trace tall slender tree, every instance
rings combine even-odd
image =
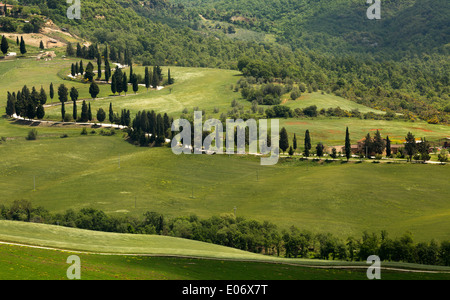
[[[62,121],[66,120],[65,119],[65,111],[66,113],[65,108],[65,102],[62,102],[61,105],[61,111]]]
[[[405,140],[406,140],[405,145],[405,149],[407,157],[408,155],[408,160],[412,162],[412,158],[417,151],[416,139],[412,133],[410,132],[407,133]]]
[[[39,95],[40,104],[44,105],[47,101],[47,96],[45,91],[43,87],[41,86],[40,92]]]
[[[54,97],[54,90],[53,83],[51,83],[49,89],[49,95],[51,99],[52,101]]]
[[[346,129],[345,144],[344,148],[345,154],[347,160],[348,162],[351,156],[351,146],[349,132],[348,126]]]
[[[123,75],[122,88],[125,94],[125,96],[128,90],[128,82],[127,77],[125,73],[123,73]]]
[[[391,142],[389,138],[389,136],[387,136],[386,139],[386,156],[389,157],[391,156]]]
[[[309,157],[310,153],[311,145],[311,140],[309,130],[306,130],[305,134],[304,143],[304,155],[305,157]]]
[[[73,102],[73,113],[72,115],[74,120],[76,121],[78,116],[77,115],[77,106],[76,102],[78,98],[79,94],[78,95],[78,90],[74,87],[72,87],[70,91],[70,97]]]
[[[287,132],[285,128],[286,127],[283,127],[280,132],[280,136],[279,145],[280,149],[284,152],[283,153],[289,148],[289,141]]]
[[[102,76],[102,59],[100,53],[98,53],[97,56],[97,79],[100,79]]]
[[[86,100],[83,100],[82,104],[80,120],[82,122],[87,122],[89,120],[88,107],[85,101]]]
[[[114,121],[114,112],[112,107],[112,103],[110,101],[109,110],[109,120],[111,123],[111,125]]]
[[[148,90],[151,85],[151,78],[148,67],[145,67],[145,75],[144,79],[145,85],[147,89],[147,92]]]
[[[24,40],[22,36],[21,38],[20,45],[19,49],[20,47],[20,53],[23,55],[27,53],[25,41]]]
[[[66,102],[68,98],[68,91],[67,87],[63,84],[61,84],[58,88],[58,97],[61,103],[62,102]]]
[[[90,85],[89,92],[92,98],[95,99],[99,93],[100,91],[98,85],[94,82],[93,81]]]
[[[2,35],[1,43],[0,47],[1,51],[5,56],[8,51],[9,47],[8,42],[4,35]]]

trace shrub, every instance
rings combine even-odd
[[[86,128],[84,127],[83,126],[81,133],[81,135],[87,135],[88,133]]]
[[[26,139],[27,140],[36,140],[37,138],[38,133],[36,129],[33,129],[29,131],[27,136]]]

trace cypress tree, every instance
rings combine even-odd
[[[344,148],[345,152],[345,155],[347,159],[348,162],[351,155],[351,147],[349,133],[348,126],[346,129],[345,144]]]
[[[60,101],[61,102],[65,102],[67,101],[68,91],[67,87],[63,84],[61,84],[58,88],[58,97]]]
[[[97,58],[97,64],[98,70],[97,79],[100,79],[102,76],[102,70],[101,66],[102,62],[100,53],[98,53]]]
[[[117,91],[116,76],[113,75],[111,81],[111,90],[114,95],[115,95],[115,94]]]
[[[386,156],[389,157],[391,156],[391,142],[389,138],[389,136],[387,136],[386,141]]]
[[[23,56],[26,52],[27,52],[25,43],[23,37],[21,37],[20,46],[20,51]]]
[[[323,156],[324,152],[324,145],[320,142],[319,142],[316,147],[316,153],[319,158],[321,158]]]
[[[53,100],[54,96],[54,92],[53,83],[51,83],[49,89],[49,95],[52,100]]]
[[[122,71],[117,67],[116,66],[116,70],[114,74],[116,81],[116,89],[119,94],[120,95],[122,91],[124,91],[123,79],[124,79]]]
[[[62,102],[61,107],[61,111],[62,121],[64,121],[65,117],[65,102]]]
[[[75,63],[75,69],[74,67],[75,71],[75,75],[78,75],[79,71],[79,69],[78,62]]]
[[[45,48],[42,40],[41,39],[39,48],[42,50],[46,49]]]
[[[114,114],[112,106],[112,104],[110,101],[109,112],[109,120],[111,123],[112,124],[114,120]]]
[[[43,106],[47,101],[47,96],[45,91],[41,85],[41,87],[39,96],[40,102]]]
[[[82,49],[79,43],[77,43],[76,50],[76,57],[81,58],[83,57]]]
[[[75,52],[71,43],[68,43],[66,50],[66,55],[71,57],[74,56]]]
[[[133,73],[134,75],[133,71],[133,67],[131,63],[130,66],[130,72],[129,79],[129,83],[132,83],[133,77]]]
[[[91,121],[92,120],[92,116],[91,105],[89,102],[88,109],[88,120]]]
[[[106,117],[106,115],[105,111],[101,108],[99,108],[99,110],[97,112],[97,119],[100,123],[104,121]]]
[[[77,106],[76,101],[73,101],[73,118],[76,123],[77,117]]]
[[[43,105],[41,104],[39,104],[36,111],[36,117],[39,119],[43,119],[45,115],[45,111]]]
[[[19,46],[20,42],[19,44],[19,39],[17,35],[16,40],[16,45]]]
[[[99,89],[98,85],[94,82],[92,82],[89,89],[89,92],[92,98],[95,99],[99,93]]]
[[[82,122],[87,122],[89,118],[88,106],[87,105],[85,101],[86,100],[83,100],[82,105],[81,115],[80,120]]]
[[[83,61],[81,59],[79,66],[79,71],[82,76],[84,73]]]
[[[123,75],[122,88],[125,93],[125,96],[128,90],[128,82],[126,74],[124,73]]]
[[[84,78],[90,81],[91,82],[93,82],[94,76],[95,75],[93,71],[94,67],[92,63],[90,62],[89,62],[86,67],[85,71]]]
[[[373,150],[374,150],[376,154],[382,154],[384,149],[385,149],[385,144],[383,140],[379,131],[380,130],[377,130],[373,140]]]
[[[133,73],[132,87],[135,94],[136,94],[139,88],[138,82],[137,80],[137,76],[134,74]]]
[[[150,76],[148,67],[145,67],[145,78],[144,78],[146,89],[147,87],[147,92],[148,90],[151,85],[150,84]]]
[[[75,66],[72,62],[71,69],[71,75],[74,77],[76,75],[75,70]]]
[[[76,102],[78,98],[78,90],[74,87],[72,87],[70,91],[70,97],[73,102],[73,118],[76,122],[77,118],[77,106]]]
[[[15,112],[15,97],[12,93],[11,95],[8,91],[7,102],[6,109],[6,113],[8,116],[12,116]]]
[[[9,47],[8,42],[5,37],[6,36],[2,36],[0,48],[3,54],[4,54],[5,56],[8,51]]]
[[[170,67],[168,70],[168,84],[170,85],[174,83],[174,81],[172,77],[171,78]]]
[[[284,152],[283,153],[289,148],[289,144],[288,135],[286,129],[283,127],[280,132],[280,136],[279,145],[280,149]]]
[[[111,76],[111,70],[108,58],[105,55],[105,81],[108,82],[109,82],[109,80]]]
[[[158,75],[156,69],[156,65],[153,69],[152,76],[152,86],[155,90],[157,88],[159,84]]]
[[[304,155],[305,157],[309,157],[311,146],[311,140],[309,130],[306,130],[305,134],[304,145]]]
[[[404,147],[407,155],[408,155],[408,160],[411,161],[412,161],[412,157],[416,154],[417,150],[417,147],[414,135],[410,132],[409,131],[407,135],[405,138],[406,142]]]

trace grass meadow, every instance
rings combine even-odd
[[[6,221],[0,221],[0,238],[5,241],[19,242],[41,246],[41,248],[34,248],[11,244],[0,244],[0,279],[66,279],[66,271],[69,266],[66,262],[67,256],[75,254],[81,258],[81,279],[93,279],[98,280],[113,279],[188,280],[248,280],[353,279],[366,280],[366,262],[346,262],[300,259],[289,259],[260,255],[216,245],[183,239],[160,236],[105,233],[48,225]],[[390,263],[386,262],[381,267],[409,270],[427,270],[433,272],[410,272],[382,269],[382,279],[449,279],[449,268],[436,266],[424,266],[413,264]],[[352,267],[339,270],[340,266]],[[58,250],[52,250],[47,247],[58,248]],[[320,267],[334,267],[329,269]]]
[[[293,225],[317,233],[331,233],[339,237],[360,237],[363,231],[378,233],[385,229],[392,238],[411,231],[415,241],[450,240],[449,165],[347,163],[337,162],[327,163],[284,158],[275,166],[260,166],[260,157],[229,155],[174,155],[169,147],[145,148],[134,146],[124,141],[124,132],[118,130],[114,136],[101,136],[99,128],[82,137],[80,127],[73,125],[26,124],[1,116],[0,121],[0,136],[7,139],[0,144],[0,204],[10,205],[14,200],[28,199],[34,207],[41,206],[54,213],[90,207],[102,210],[109,214],[124,214],[139,217],[146,211],[157,211],[169,217],[196,215],[203,218],[236,211],[237,215],[261,221],[271,221],[284,230]],[[80,99],[89,99],[94,115],[98,108],[108,109],[110,101],[116,113],[128,108],[133,114],[140,110],[151,110],[177,117],[185,107],[191,114],[194,107],[207,110],[206,115],[217,117],[231,108],[231,101],[235,99],[247,109],[252,106],[231,88],[239,79],[239,72],[226,70],[170,67],[175,84],[158,91],[141,88],[135,96],[132,91],[126,96],[112,96],[108,85],[100,85],[99,99],[91,100],[88,91],[89,85],[64,79],[75,59],[55,59],[47,62],[21,58],[0,63],[0,109],[4,110],[7,91],[18,91],[24,86],[48,89],[51,81],[56,89],[59,84],[78,87]],[[130,241],[135,250],[141,246],[141,253],[183,254],[188,251],[199,257],[212,256],[218,261],[164,258],[85,255],[92,267],[85,269],[86,278],[211,279],[226,279],[241,276],[246,279],[352,278],[366,274],[352,271],[308,269],[260,263],[242,263],[222,261],[220,252],[233,257],[234,249],[220,249],[213,245],[200,245],[193,241],[173,242],[171,250],[149,251],[148,244],[153,242],[153,248],[170,247],[172,240],[150,237],[146,240],[135,241],[135,236],[115,235],[117,249]],[[409,131],[419,137],[437,140],[450,134],[449,126],[416,122],[364,120],[350,118],[280,119],[280,127],[286,127],[291,139],[295,132],[301,146],[305,129],[310,129],[313,145],[320,141],[329,146],[343,144],[347,125],[353,143],[377,129],[399,144]],[[65,261],[61,262],[55,257],[67,255],[47,250],[0,245],[0,277],[22,277],[59,278],[61,269],[67,269]],[[100,251],[114,247],[112,241],[99,236],[89,238],[78,232],[71,237],[68,233],[57,235],[62,239],[57,241],[40,233],[37,228],[30,228],[19,234],[20,226],[4,225],[3,220],[0,224],[0,240],[36,244],[73,249]],[[303,95],[299,100],[285,102],[290,108],[303,107],[315,104],[320,108],[339,106],[344,109],[358,108],[362,112],[373,110],[335,96],[314,93]],[[46,119],[60,120],[60,106],[46,107]],[[38,139],[28,142],[25,138],[31,128],[38,129]],[[135,72],[144,74],[144,67],[134,67]],[[71,115],[72,108],[69,102],[65,110]],[[42,262],[41,266],[29,265],[37,260]],[[18,267],[20,256],[25,263]],[[212,113],[216,106],[220,113]],[[167,75],[167,66],[162,72]]]

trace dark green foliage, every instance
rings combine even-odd
[[[26,136],[26,140],[36,140],[38,135],[38,134],[37,130],[33,128],[34,129],[31,129],[28,133],[27,138]]]
[[[311,148],[311,140],[309,130],[306,130],[305,134],[304,143],[304,155],[305,157],[309,157],[310,152]]]
[[[99,108],[99,110],[97,112],[97,117],[96,115],[97,120],[101,123],[102,122],[106,119],[106,115],[105,111],[101,108]]]
[[[319,142],[316,147],[316,154],[319,158],[323,156],[324,152],[324,145],[320,142]]]
[[[54,90],[53,83],[51,83],[49,89],[49,95],[52,100],[54,97]]]
[[[20,53],[23,55],[27,53],[26,46],[25,41],[24,43],[23,37],[21,37],[20,44]]]
[[[109,120],[111,123],[111,125],[114,121],[114,112],[112,107],[112,103],[110,103],[109,108]]]
[[[58,88],[58,98],[60,102],[66,102],[68,99],[68,91],[67,87],[63,84],[61,84]]]
[[[90,92],[91,97],[95,99],[99,93],[100,91],[99,87],[98,86],[95,82],[92,82],[90,85],[89,90],[89,94]]]
[[[9,46],[8,42],[4,35],[2,35],[0,47],[1,52],[5,55],[6,55],[7,51],[8,53]]]
[[[89,116],[88,107],[85,101],[83,99],[82,106],[82,107],[80,119],[81,122],[87,122],[89,120]]]
[[[417,147],[414,135],[410,132],[409,131],[407,135],[405,138],[405,147],[404,147],[409,161],[412,161],[412,157],[417,153]]]
[[[351,155],[351,143],[350,141],[349,130],[347,126],[346,130],[345,143],[344,148],[345,154],[347,161],[350,159]]]
[[[37,119],[43,119],[45,115],[45,111],[43,105],[41,104],[39,104],[36,111],[36,115]]]
[[[386,138],[386,156],[389,157],[391,156],[391,143],[388,135]]]
[[[289,148],[289,140],[287,132],[285,128],[283,127],[280,131],[280,135],[279,146],[283,153]]]
[[[66,120],[65,119],[65,112],[66,114],[65,107],[65,102],[61,102],[61,111],[62,121]]]
[[[140,218],[125,216],[109,215],[100,210],[89,208],[84,208],[77,211],[70,209],[62,213],[52,214],[42,207],[34,208],[30,201],[24,200],[14,200],[10,206],[0,205],[0,218],[8,220],[25,221],[29,222],[34,219],[38,219],[43,223],[90,230],[109,232],[140,234],[157,234],[207,242],[252,252],[279,256],[283,255],[288,258],[316,258],[328,260],[359,261],[365,262],[370,255],[379,255],[382,261],[394,261],[434,265],[450,266],[450,241],[443,241],[439,243],[435,241],[414,243],[413,236],[408,232],[397,238],[393,239],[389,238],[386,231],[382,231],[380,235],[373,233],[363,232],[361,238],[354,238],[350,237],[344,240],[336,237],[329,233],[314,233],[292,226],[287,230],[280,230],[277,225],[266,221],[262,222],[229,215],[213,216],[207,219],[201,219],[195,215],[176,217],[168,217],[153,211],[145,211]],[[30,135],[36,137],[37,133],[34,128]],[[83,127],[82,134],[87,135],[87,129]]]

